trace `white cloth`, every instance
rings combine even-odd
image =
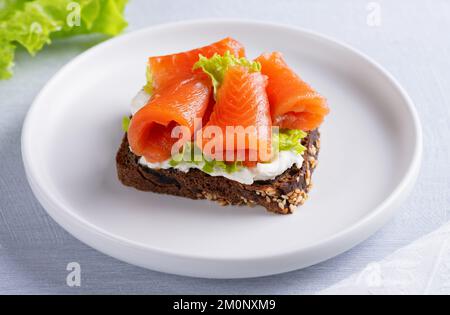
[[[356,273],[349,277],[321,292],[321,294],[449,294],[450,290],[450,223],[448,223],[436,231],[426,236],[399,250],[380,261],[370,263],[361,272]]]

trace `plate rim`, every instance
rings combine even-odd
[[[147,268],[158,270],[158,268],[149,267],[145,264],[121,257],[116,253],[112,253],[97,246],[95,241],[89,241],[83,236],[78,235],[84,231],[96,237],[100,237],[107,242],[115,242],[122,246],[130,247],[134,250],[151,252],[155,255],[163,255],[169,258],[222,262],[255,261],[281,259],[297,256],[302,253],[311,253],[335,246],[340,249],[329,255],[322,254],[320,258],[306,265],[279,271],[262,273],[257,276],[280,273],[306,267],[338,255],[366,239],[382,226],[394,212],[393,208],[389,213],[385,213],[409,193],[415,182],[421,166],[423,146],[423,139],[422,128],[417,111],[412,100],[406,91],[394,77],[382,66],[366,54],[344,42],[312,30],[300,27],[284,24],[258,20],[238,19],[196,19],[165,23],[147,27],[126,33],[106,41],[88,49],[75,57],[58,70],[46,83],[34,99],[27,113],[23,124],[21,138],[21,153],[27,179],[35,196],[49,215],[61,226],[77,239],[99,251],[121,260]],[[374,68],[398,91],[411,116],[415,134],[414,149],[413,155],[405,173],[401,176],[401,180],[384,200],[357,221],[338,232],[333,234],[328,237],[304,247],[271,255],[254,255],[250,257],[210,257],[205,255],[185,254],[157,248],[113,234],[91,223],[80,216],[74,213],[36,180],[36,166],[33,162],[32,155],[27,145],[32,125],[32,119],[39,106],[40,100],[67,69],[84,60],[99,49],[143,33],[171,27],[188,26],[199,24],[236,24],[277,28],[283,31],[295,31],[332,44],[357,55]],[[239,278],[248,276],[232,275],[223,277],[219,276],[213,278]],[[160,267],[159,271],[174,273],[185,275],[190,272],[177,273]],[[194,272],[190,275],[203,277],[202,273]],[[351,237],[360,234],[356,241]],[[375,227],[373,222],[378,222]],[[73,222],[64,221],[69,219]]]

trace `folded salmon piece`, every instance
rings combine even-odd
[[[193,136],[195,132],[194,125],[194,119],[203,119],[208,112],[208,105],[211,98],[212,83],[201,70],[194,71],[193,66],[199,59],[199,55],[211,57],[215,54],[223,54],[227,51],[240,58],[245,55],[244,47],[234,39],[228,37],[210,45],[184,52],[164,56],[150,57],[148,61],[148,82],[145,89],[152,95],[149,102],[132,117],[128,132],[128,141],[133,152],[137,155],[144,156],[148,162],[161,162],[170,158],[172,146],[178,139],[171,136],[172,129],[177,126],[187,126]]]
[[[215,54],[223,55],[228,51],[233,55],[237,57],[241,57],[245,56],[245,50],[242,44],[235,40],[229,37],[228,37],[210,45],[184,52],[162,56],[150,57],[148,61],[150,81],[153,90],[159,90],[170,85],[175,84],[191,77],[193,73],[192,67],[199,59],[200,54],[208,58],[213,56]],[[197,69],[196,74],[202,73],[202,71]]]
[[[128,139],[132,152],[139,156],[144,156],[147,161],[152,163],[165,161],[171,157],[171,151],[173,144],[179,139],[171,136],[173,128],[177,126],[184,126],[188,128],[191,135],[194,135],[195,129],[194,120],[203,118],[207,110],[211,96],[212,86],[208,80],[196,77],[192,77],[177,84],[171,85],[152,97],[147,105],[142,108],[132,117],[128,131]]]
[[[205,155],[217,160],[230,162],[237,161],[243,161],[245,165],[250,166],[259,161],[268,161],[271,157],[271,122],[269,102],[266,93],[267,77],[258,72],[251,72],[248,68],[241,66],[233,66],[226,71],[223,81],[217,92],[215,105],[207,125],[203,128],[201,137],[197,137],[197,144],[202,148]],[[198,139],[202,140],[200,145]]]
[[[329,112],[326,100],[306,83],[288,66],[279,52],[261,54],[262,55],[256,59],[262,66],[261,72],[269,77],[268,81],[267,92],[271,108],[271,112],[273,124],[282,128],[293,129],[298,129],[307,131],[315,129],[323,122],[324,118]]]

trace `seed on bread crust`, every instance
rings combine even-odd
[[[274,196],[276,195],[276,191],[275,189],[271,187],[267,187],[264,191],[266,195],[267,194],[269,196]]]

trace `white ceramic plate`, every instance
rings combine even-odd
[[[344,44],[305,30],[265,23],[221,20],[217,21],[195,21],[158,26],[127,34],[94,47],[73,60],[55,75],[36,98],[29,112],[23,129],[22,150],[27,176],[36,196],[51,216],[75,237],[104,253],[133,264],[165,272],[192,276],[222,278],[252,277],[284,272],[308,266],[335,256],[362,241],[383,225],[412,187],[419,169],[422,146],[420,125],[412,102],[394,79],[373,61]],[[267,213],[263,208],[221,207],[214,203],[141,192],[121,185],[116,177],[115,154],[122,139],[121,118],[129,113],[129,101],[144,83],[146,57],[190,49],[216,41],[230,35],[245,44],[249,57],[256,57],[260,52],[278,50],[283,52],[289,64],[328,99],[332,111],[323,125],[319,165],[313,177],[314,187],[307,203],[294,214],[285,216]]]

